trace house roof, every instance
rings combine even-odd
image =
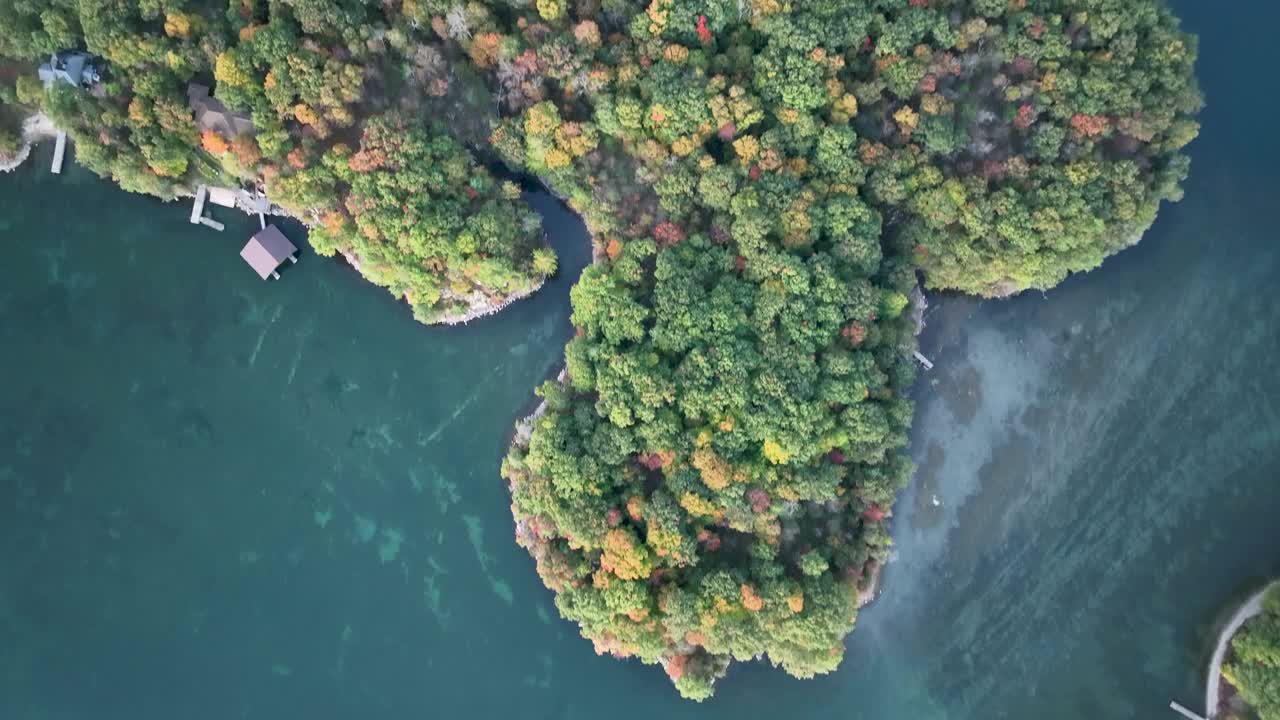
[[[253,123],[249,117],[231,111],[220,101],[211,95],[208,86],[192,82],[188,88],[189,104],[195,116],[195,120],[200,130],[211,130],[227,137],[233,137],[243,134],[248,134],[254,131]]]
[[[269,225],[251,238],[241,252],[241,256],[264,280],[270,277],[298,248],[274,225]]]
[[[82,85],[86,79],[95,83],[98,79],[97,71],[92,61],[92,55],[79,51],[62,51],[52,55],[49,62],[41,65],[38,71],[39,78],[47,85],[51,85],[55,80],[62,80],[73,85]]]
[[[62,68],[68,78],[77,84],[81,81],[86,66],[87,56],[80,54],[70,54],[59,58],[62,63]]]

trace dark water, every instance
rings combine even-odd
[[[1202,36],[1201,76],[1210,102],[1185,202],[1168,208],[1144,243],[1048,294],[984,304],[961,298],[936,298],[922,346],[938,367],[922,376],[914,449],[922,472],[896,513],[897,550],[882,599],[862,614],[845,663],[836,675],[801,683],[764,667],[736,667],[709,705],[680,702],[659,670],[599,657],[557,614],[528,557],[515,545],[499,465],[511,426],[540,380],[554,371],[569,333],[567,287],[588,258],[581,224],[549,199],[535,198],[562,257],[562,276],[536,297],[462,329],[423,328],[389,297],[337,263],[307,256],[278,283],[260,283],[236,255],[252,226],[236,217],[223,235],[186,223],[187,209],[121,193],[73,168],[57,179],[46,174],[49,147],[19,173],[0,180],[0,719],[122,718],[126,719],[742,717],[833,718],[1162,718],[1170,698],[1199,709],[1212,623],[1229,598],[1280,569],[1280,307],[1274,297],[1280,254],[1273,227],[1279,158],[1264,81],[1276,12],[1256,2],[1246,21],[1203,3],[1180,3],[1187,25]]]

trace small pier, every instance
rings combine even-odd
[[[204,215],[205,204],[211,197],[209,188],[204,185],[200,185],[197,190],[194,200],[190,220],[191,224],[200,224],[222,232],[225,228],[224,224]],[[214,203],[218,200],[212,200]]]
[[[1175,701],[1170,701],[1170,708],[1189,720],[1206,720],[1206,719],[1183,706]]]
[[[267,226],[266,215],[274,213],[271,203],[261,191],[249,191],[242,189],[236,192],[235,204],[248,214],[256,214],[259,219],[261,229],[265,230]]]
[[[913,352],[914,358],[927,370],[932,370],[934,366],[932,362],[918,350]]]
[[[204,206],[207,198],[208,188],[204,185],[200,185],[197,190],[194,201],[189,221],[193,224],[199,224],[200,220],[203,215]]]
[[[56,137],[56,141],[51,170],[53,174],[60,174],[64,160],[67,142],[67,133],[64,131],[58,131]]]

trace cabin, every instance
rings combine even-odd
[[[279,279],[278,268],[287,261],[295,263],[297,249],[275,225],[269,225],[253,236],[240,253],[243,258],[264,281],[271,278]]]
[[[189,104],[193,112],[196,124],[201,131],[212,131],[230,140],[244,134],[252,134],[255,129],[251,120],[248,116],[230,111],[223,103],[211,95],[209,87],[196,83],[191,83],[188,87]]]
[[[71,50],[62,50],[51,55],[49,61],[38,68],[38,75],[46,89],[52,87],[55,83],[62,82],[77,87],[88,88],[100,82],[101,77],[92,55],[81,51]]]

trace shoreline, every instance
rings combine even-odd
[[[41,111],[29,116],[23,121],[22,134],[23,147],[11,158],[0,162],[0,172],[12,172],[22,165],[29,157],[34,146],[42,141],[56,137],[58,131],[49,117]]]
[[[1263,598],[1272,590],[1280,587],[1280,580],[1273,580],[1249,597],[1234,613],[1220,634],[1209,666],[1205,697],[1206,719],[1211,720],[1217,717],[1220,706],[1222,682],[1221,668],[1232,640],[1246,621],[1262,613]]]
[[[883,571],[889,560],[882,563],[878,563],[872,574],[870,583],[866,589],[858,592],[857,599],[859,611],[877,600],[880,594],[882,588],[883,578]]]
[[[429,326],[449,326],[464,325],[473,320],[496,314],[513,304],[537,294],[553,276],[544,276],[531,287],[515,292],[496,303],[488,302],[471,306],[464,313],[446,314],[432,322],[423,324]],[[0,172],[12,172],[28,160],[35,145],[43,141],[55,138],[59,131],[50,118],[43,112],[38,112],[24,119],[22,133],[23,147],[9,160],[0,160]],[[304,215],[295,214],[272,202],[268,216],[285,218],[297,221],[304,226],[308,234],[316,228]],[[346,250],[337,253],[363,280],[368,281],[361,271],[359,259]],[[171,199],[159,198],[162,202],[182,202],[195,197],[194,191],[175,193]],[[251,218],[258,215],[237,204],[234,209],[242,212]],[[553,197],[564,203],[562,198],[543,183],[542,187]],[[544,242],[549,248],[550,242],[544,229],[543,238]],[[116,184],[108,178],[100,179]],[[403,296],[401,300],[408,302]]]
[[[511,305],[532,296],[542,289],[552,276],[543,276],[537,283],[526,289],[515,292],[496,303],[483,303],[472,306],[464,313],[452,315],[445,315],[430,324],[435,325],[448,326],[465,325],[474,320],[499,313]],[[544,241],[546,236],[544,232]]]
[[[544,276],[531,287],[515,292],[496,303],[488,302],[470,306],[464,313],[443,315],[432,322],[420,323],[426,326],[443,326],[448,327],[467,324],[473,320],[496,314],[517,302],[531,297],[544,287],[553,276]],[[17,168],[27,159],[34,144],[56,136],[58,130],[42,112],[28,118],[24,123],[24,139],[30,131],[29,142],[9,164],[0,163],[0,172],[7,172]],[[308,235],[316,229],[315,224],[308,216],[315,214],[311,212],[296,214],[277,204],[271,203],[269,212],[262,214],[268,217],[279,217],[295,221],[304,227]],[[332,257],[325,260],[335,260],[339,258],[363,280],[374,286],[362,272],[360,258],[348,250],[340,250]],[[187,202],[196,196],[193,190],[183,190],[174,194],[172,198],[157,197],[162,202]],[[252,219],[258,217],[259,213],[253,212],[237,203],[235,207],[229,209],[241,212]],[[406,296],[400,296],[396,302],[404,302],[413,316],[413,309]],[[550,248],[548,236],[544,230],[543,237],[544,243]],[[105,181],[115,183],[110,178],[99,178]]]
[[[528,298],[539,292],[553,276],[549,275],[543,277],[531,287],[512,293],[498,302],[487,302],[469,306],[467,311],[460,313],[443,315],[429,323],[418,321],[425,326],[453,327],[459,325],[467,325],[470,321],[496,314],[515,303]],[[341,259],[342,263],[354,271],[365,281],[370,282],[363,274],[359,257],[347,250],[339,250],[332,259]],[[413,316],[413,307],[406,294],[392,298],[398,303],[404,302]],[[302,219],[284,213],[282,216],[299,221],[309,232],[313,230],[312,226]],[[545,231],[544,239],[550,247]]]

